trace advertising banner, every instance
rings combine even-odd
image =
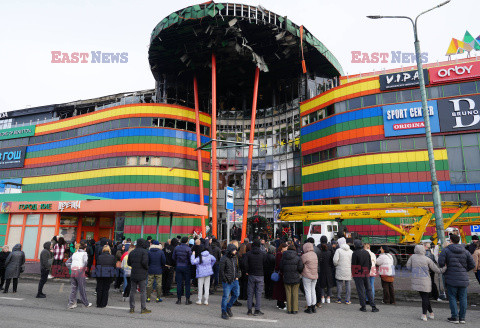
[[[459,98],[438,100],[438,107],[440,122],[440,127],[442,132],[469,130],[480,129],[480,96],[476,95],[477,96],[470,96]]]
[[[225,208],[228,210],[234,210],[234,191],[233,187],[226,187],[225,190],[225,199],[226,203],[225,204]]]
[[[389,74],[381,75],[379,76],[380,86],[380,91],[386,91],[394,89],[407,88],[419,86],[418,70],[413,70],[411,71],[400,72]],[[429,85],[429,79],[428,70],[424,68],[423,72],[425,81],[425,85]]]
[[[21,146],[23,147],[5,148],[0,151],[0,169],[13,168],[23,167],[24,165],[25,155],[27,146]]]
[[[35,125],[30,125],[32,126],[18,127],[6,129],[1,129],[0,132],[0,140],[19,138],[33,136],[35,133]]]
[[[409,103],[382,106],[383,114],[385,137],[399,136],[419,134],[424,134],[425,132],[424,122],[421,102],[413,102]],[[433,133],[440,132],[439,119],[437,108],[437,100],[433,100],[428,102],[428,109],[430,117],[431,132]]]
[[[468,79],[476,78],[480,77],[480,62],[473,62],[469,63],[454,64],[446,66],[438,67],[434,67],[429,69],[430,76],[430,80],[431,84],[442,83],[447,82],[458,81]]]

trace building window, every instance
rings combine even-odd
[[[450,175],[450,180],[452,184],[460,184],[465,183],[469,184],[476,183],[480,183],[480,150],[478,138],[479,134],[466,134],[462,135],[453,135],[445,137]]]

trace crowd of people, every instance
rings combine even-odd
[[[177,298],[176,304],[191,304],[191,286],[197,287],[197,305],[209,305],[209,295],[217,291],[218,286],[222,286],[221,317],[226,320],[233,316],[232,307],[243,305],[238,300],[246,300],[247,315],[261,316],[263,298],[277,301],[277,308],[293,315],[299,313],[299,292],[303,292],[306,302],[305,313],[313,314],[326,303],[351,304],[352,279],[356,287],[361,311],[366,313],[368,304],[373,312],[379,312],[375,299],[374,283],[376,278],[380,278],[383,292],[382,304],[396,304],[394,284],[396,272],[393,258],[387,246],[382,246],[377,257],[370,249],[370,245],[354,239],[352,248],[340,233],[337,240],[329,240],[324,235],[317,246],[312,238],[308,238],[303,244],[297,238],[284,240],[279,238],[270,242],[257,238],[252,241],[246,239],[241,243],[235,240],[230,243],[212,238],[191,238],[178,236],[162,243],[149,237],[145,240],[141,238],[134,243],[129,239],[114,243],[104,238],[96,242],[91,240],[69,245],[59,236],[44,244],[40,257],[40,279],[36,298],[46,298],[43,288],[49,277],[55,278],[67,273],[71,283],[71,290],[67,307],[73,310],[79,301],[86,307],[92,306],[87,297],[86,279],[96,278],[96,306],[102,308],[107,307],[111,285],[123,294],[123,301],[129,300],[131,313],[135,312],[135,294],[140,293],[140,313],[150,313],[146,303],[163,301],[162,297],[172,295],[171,290],[175,278]],[[434,319],[430,298],[437,299],[439,294],[435,281],[435,273],[441,275],[448,297],[451,313],[450,322],[465,323],[467,304],[468,271],[473,269],[480,284],[480,244],[477,237],[473,236],[472,243],[466,246],[459,244],[459,236],[451,235],[449,244],[438,254],[429,243],[417,245],[405,268],[410,272],[412,290],[418,291],[422,301],[422,320]],[[25,257],[20,245],[16,244],[10,253],[7,245],[0,253],[0,288],[7,294],[13,279],[13,293],[17,292],[19,275],[24,271]],[[336,299],[333,299],[333,287],[336,287]]]

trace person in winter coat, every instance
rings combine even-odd
[[[166,262],[165,266],[163,270],[162,278],[162,282],[163,296],[169,296],[174,294],[170,292],[173,280],[175,268],[175,262],[172,257],[175,248],[178,244],[178,240],[176,238],[172,238],[169,242],[165,243],[164,252],[166,258]]]
[[[480,243],[479,241],[479,237],[476,235],[474,235],[473,234],[471,243],[466,246],[466,249],[473,255],[475,251]]]
[[[141,314],[151,313],[151,310],[146,309],[146,282],[149,268],[148,263],[148,252],[149,242],[142,238],[137,239],[137,240],[135,249],[128,255],[127,265],[131,267],[131,274],[130,278],[131,282],[130,295],[130,313],[135,313],[135,295],[137,291],[137,286],[140,290],[141,308]]]
[[[157,296],[156,301],[157,303],[162,302],[161,296],[162,288],[162,279],[163,269],[166,263],[166,258],[161,246],[157,240],[152,240],[150,248],[148,254],[148,277],[147,294],[147,298],[146,302],[150,302],[151,295],[153,290],[154,283],[156,282],[156,290]]]
[[[2,247],[2,251],[0,253],[0,290],[3,290],[3,288],[5,281],[5,271],[6,267],[5,262],[8,257],[10,254],[9,248],[6,244]]]
[[[328,240],[326,236],[322,236],[320,241],[322,242],[319,246],[321,252],[320,255],[319,264],[320,272],[318,285],[321,303],[330,303],[331,298],[332,294],[333,280],[332,270],[333,264],[333,255],[327,244]],[[325,295],[325,288],[326,290],[326,298]]]
[[[48,279],[49,272],[53,262],[53,254],[51,251],[51,242],[45,242],[43,246],[44,248],[40,254],[40,267],[41,275],[38,287],[37,295],[36,298],[46,298],[46,296],[43,292],[43,288]]]
[[[336,277],[337,295],[337,303],[339,304],[343,303],[341,297],[343,284],[345,284],[345,304],[351,304],[350,298],[351,296],[351,288],[352,272],[351,261],[353,252],[350,248],[346,243],[342,243],[340,247],[337,249],[333,258],[333,263],[336,268],[335,279]]]
[[[131,269],[132,269],[128,264],[128,257],[131,252],[135,249],[135,246],[131,245],[130,245],[127,251],[123,254],[121,258],[122,264],[122,269],[124,277],[124,281],[123,300],[124,302],[129,298],[131,286]]]
[[[302,278],[307,304],[307,309],[303,312],[308,313],[315,313],[317,300],[316,299],[316,293],[315,288],[318,277],[318,260],[317,256],[314,251],[314,245],[311,243],[305,243],[303,246],[303,255],[301,256],[302,262],[304,267],[302,273]]]
[[[96,287],[97,295],[96,306],[99,308],[105,308],[108,303],[109,290],[113,280],[117,274],[115,266],[116,263],[115,256],[111,254],[111,248],[106,244],[103,248],[102,253],[98,256],[96,264],[95,273],[96,278],[97,282],[97,289]]]
[[[275,264],[275,271],[279,273],[279,280],[274,284],[273,293],[273,297],[277,302],[277,307],[282,310],[286,309],[285,300],[286,302],[286,296],[285,285],[283,281],[283,274],[280,270],[280,265],[282,257],[284,252],[288,250],[288,245],[285,243],[281,243],[276,251]]]
[[[21,244],[16,244],[12,249],[12,251],[7,258],[5,262],[5,277],[6,279],[5,284],[4,293],[8,293],[9,286],[13,278],[13,293],[17,293],[18,279],[20,275],[23,270],[25,262],[25,255],[21,248]]]
[[[237,247],[232,244],[228,244],[226,250],[225,255],[221,257],[219,268],[219,278],[222,283],[223,290],[223,294],[222,298],[221,307],[222,314],[221,315],[222,319],[228,319],[233,316],[231,308],[236,301],[240,294],[238,278],[238,269],[236,257]],[[230,299],[228,300],[229,295]]]
[[[295,245],[291,244],[293,245],[288,246],[288,250],[283,253],[282,256],[279,268],[282,274],[285,287],[286,294],[287,308],[287,313],[292,314],[298,313],[298,294],[300,282],[302,278],[301,273],[303,270],[304,266],[301,258],[297,255],[297,251]]]
[[[53,249],[54,261],[53,259],[52,270],[52,275],[55,277],[62,277],[63,271],[62,267],[63,268],[66,249],[67,247],[66,243],[63,237],[59,237],[58,242],[54,245]]]
[[[467,308],[467,289],[469,282],[468,271],[472,270],[475,266],[473,258],[469,251],[466,250],[463,245],[459,245],[460,237],[457,235],[451,235],[449,240],[453,243],[448,246],[440,253],[438,263],[441,268],[447,266],[444,276],[448,294],[449,303],[451,311],[451,317],[447,319],[449,322],[458,323],[465,323],[466,312]],[[460,307],[459,312],[457,309],[457,299],[458,297]]]
[[[377,258],[375,254],[370,250],[370,246],[369,242],[364,244],[364,249],[368,252],[371,258],[372,267],[371,268],[369,280],[370,280],[370,285],[372,289],[372,293],[374,299],[375,297],[375,279],[378,274],[377,272],[376,265]],[[369,299],[367,294],[365,294],[366,304],[369,304]]]
[[[407,262],[406,267],[411,272],[411,282],[412,290],[418,291],[422,300],[422,314],[421,319],[427,322],[427,311],[428,313],[428,318],[434,319],[433,311],[430,303],[429,294],[431,292],[432,288],[430,277],[430,271],[438,273],[444,272],[446,268],[440,269],[437,266],[430,258],[425,255],[426,251],[424,245],[415,245],[414,253]]]
[[[475,250],[472,257],[473,257],[475,264],[475,266],[473,270],[475,274],[475,276],[478,282],[480,283],[480,244],[479,242],[476,250]]]
[[[273,291],[273,286],[274,282],[271,280],[271,276],[275,269],[275,248],[272,246],[266,248],[267,251],[266,256],[266,261],[264,267],[264,273],[265,293],[265,297],[268,301],[272,299]]]
[[[435,282],[435,273],[434,271],[430,271],[431,282],[432,286],[432,290],[430,294],[430,298],[436,300],[439,298],[439,292],[437,286]],[[426,248],[426,253],[425,255],[431,259],[436,265],[437,263],[437,259],[436,259],[434,254],[432,251],[430,242],[428,242],[424,244],[425,250]]]
[[[219,281],[219,262],[221,258],[222,254],[221,253],[220,245],[216,238],[212,238],[214,239],[211,239],[210,250],[211,248],[211,254],[215,257],[216,261],[213,267],[213,274],[211,277],[211,281],[210,286],[213,286],[213,291],[216,291],[218,287]]]
[[[359,300],[361,306],[360,311],[367,312],[366,307],[365,292],[368,295],[372,309],[372,312],[377,312],[379,311],[375,304],[370,283],[370,273],[372,264],[370,254],[363,248],[363,244],[361,240],[355,239],[354,244],[355,250],[352,255],[352,276],[354,280],[358,294]]]
[[[248,277],[247,298],[248,296],[247,304],[248,310],[247,315],[254,315],[256,316],[265,314],[261,310],[261,295],[264,288],[264,266],[266,262],[266,254],[260,250],[260,240],[256,239],[253,243],[251,251],[246,254],[244,261],[245,273]],[[253,299],[255,293],[255,312],[252,314]]]
[[[176,247],[173,253],[172,257],[176,264],[176,272],[177,294],[177,300],[176,304],[181,304],[181,298],[183,294],[183,286],[185,286],[185,292],[186,300],[185,305],[193,304],[190,300],[191,275],[190,268],[190,260],[192,252],[189,246],[187,245],[188,241],[188,237],[182,237],[180,245]]]
[[[395,300],[394,287],[393,285],[395,273],[394,262],[393,256],[389,252],[388,246],[382,245],[380,249],[381,253],[376,261],[376,265],[379,267],[378,272],[379,277],[380,275],[382,285],[383,293],[383,304],[396,304]]]
[[[78,251],[73,254],[67,263],[71,271],[70,278],[71,288],[71,292],[69,298],[68,309],[73,309],[77,307],[77,292],[79,293],[81,302],[83,303],[85,307],[89,307],[93,304],[88,302],[86,292],[86,279],[85,273],[88,260],[88,256],[85,250],[87,246],[83,243],[78,246]]]
[[[88,258],[87,267],[87,271],[86,273],[89,278],[91,275],[91,268],[93,264],[95,255],[95,240],[93,239],[91,239],[87,241],[87,246],[86,250]]]
[[[115,289],[119,290],[124,276],[123,272],[121,268],[121,258],[122,256],[125,252],[125,245],[124,245],[119,242],[116,245],[116,252],[111,254],[115,254],[115,260],[116,262],[115,267],[118,268],[118,274],[116,278],[115,277],[114,289]]]
[[[216,262],[216,258],[206,249],[204,248],[196,258],[196,252],[192,252],[191,259],[191,264],[196,266],[196,275],[198,282],[198,299],[196,303],[198,305],[202,305],[202,296],[203,298],[203,304],[208,305],[210,284],[210,278],[213,274],[213,267]]]

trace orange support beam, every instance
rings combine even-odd
[[[202,158],[200,146],[201,146],[200,126],[199,113],[198,87],[197,80],[196,76],[194,76],[194,90],[195,112],[196,128],[197,150],[197,160],[199,180],[199,187],[200,205],[204,205],[203,179]],[[201,216],[201,220],[202,236],[204,238],[206,237],[206,233],[205,216]]]
[[[251,126],[250,131],[248,159],[247,170],[247,174],[245,183],[244,196],[244,205],[243,218],[242,229],[241,242],[246,238],[247,226],[248,211],[249,199],[250,188],[251,176],[252,163],[253,151],[253,147],[255,128],[255,124],[257,104],[258,91],[259,77],[259,69],[260,68],[256,67],[255,74],[254,88],[253,97],[251,119]]]
[[[212,53],[212,118],[211,129],[212,149],[212,162],[211,177],[210,179],[212,188],[212,197],[211,201],[212,207],[212,235],[217,238],[217,150],[216,133],[217,129],[216,124],[217,113],[216,102],[216,59],[215,54]]]

